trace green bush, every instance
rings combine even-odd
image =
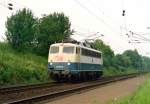
[[[0,43],[0,85],[17,84],[24,83],[28,84],[29,83],[35,83],[48,81],[47,70],[47,58],[46,58],[29,53],[20,53],[12,49],[8,44],[4,43]]]

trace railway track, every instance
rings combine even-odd
[[[139,75],[138,73],[133,73],[135,74],[121,75],[117,76],[103,77],[97,80],[93,81],[73,83],[49,83],[33,85],[26,86],[22,86],[6,88],[1,88],[0,91],[0,104],[4,104],[2,103],[9,104],[21,104],[26,103],[24,104],[36,103],[47,100],[52,100],[56,99],[65,95],[73,94],[73,93],[82,91],[102,85],[113,82],[130,78],[135,77]]]

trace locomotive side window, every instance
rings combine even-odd
[[[69,46],[67,47],[63,47],[63,53],[71,53],[69,54],[74,53],[74,47]]]
[[[82,48],[82,55],[87,56],[91,56],[92,52],[92,51],[85,49]]]
[[[101,58],[101,53],[100,53],[93,51],[85,49],[82,48],[82,55],[87,56],[94,57]]]
[[[94,57],[101,58],[101,53],[98,53],[96,51]]]
[[[87,56],[88,56],[87,50],[82,48],[82,55]]]
[[[50,48],[50,53],[58,53],[59,51],[59,47],[54,46]]]

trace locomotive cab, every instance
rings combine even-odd
[[[59,80],[59,78],[65,78],[69,77],[69,76],[71,72],[72,69],[73,71],[76,67],[75,63],[74,63],[76,59],[76,52],[76,48],[74,44],[67,43],[63,44],[65,43],[57,43],[59,44],[54,44],[50,46],[48,61],[48,69],[50,76],[54,79]],[[77,52],[79,52],[79,48],[78,50]]]

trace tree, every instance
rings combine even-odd
[[[34,38],[34,32],[35,34],[34,28],[33,28],[36,21],[36,19],[34,17],[32,12],[28,9],[23,8],[25,9],[21,10],[19,10],[15,15],[11,15],[11,17],[7,18],[6,26],[6,30],[7,29],[5,34],[7,38],[9,45],[10,43],[12,47],[18,50],[24,50],[32,46]]]
[[[150,70],[150,58],[145,56],[143,56],[142,59],[142,69],[146,70]]]
[[[119,66],[127,68],[127,67],[131,66],[131,62],[130,57],[126,56],[127,55],[117,54],[114,58],[113,60],[114,64],[114,65],[117,69]]]
[[[42,17],[44,18],[39,19],[37,26],[36,24],[37,30],[36,36],[37,38],[37,44],[38,42],[37,47],[38,54],[39,53],[42,55],[47,55],[48,53],[49,45],[55,43],[55,42],[59,42],[69,37],[72,33],[71,29],[70,28],[71,24],[68,17],[66,16],[62,13],[55,13]]]
[[[131,61],[131,66],[137,69],[141,69],[142,65],[142,58],[139,54],[137,50],[131,51],[133,50],[127,50],[122,54],[129,57]]]

